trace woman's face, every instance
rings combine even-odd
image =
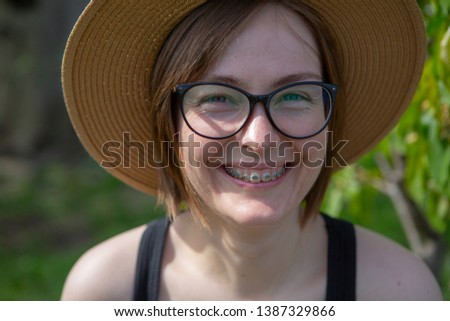
[[[324,132],[306,140],[294,140],[288,138],[276,130],[271,124],[262,103],[258,101],[243,129],[228,139],[214,140],[206,139],[194,133],[181,118],[179,125],[180,141],[184,143],[180,153],[181,160],[186,164],[182,170],[208,209],[203,209],[208,220],[219,220],[244,226],[267,226],[283,220],[293,219],[298,217],[300,203],[309,191],[320,173],[322,161],[325,157],[325,136]],[[305,21],[296,14],[281,6],[266,5],[255,14],[215,63],[209,68],[199,81],[217,82],[229,84],[239,87],[252,94],[266,94],[290,83],[302,81],[322,81],[321,65],[316,42],[312,33]],[[221,162],[214,162],[214,156]]]

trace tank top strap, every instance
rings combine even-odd
[[[158,298],[160,279],[161,264],[165,240],[167,231],[171,221],[167,218],[152,221],[148,225],[142,236],[138,252],[138,256],[136,266],[135,284],[134,289],[133,300],[138,301],[156,301]]]
[[[353,224],[343,220],[332,218],[326,215],[322,214],[325,220],[328,236],[328,257],[327,278],[326,301],[351,301],[356,300],[356,240],[355,229]]]
[[[326,300],[333,301],[356,300],[356,239],[354,226],[348,222],[330,217],[322,213],[324,218],[328,235],[328,258]],[[168,219],[162,219],[150,222],[143,234],[139,248],[136,270],[134,293],[133,299],[139,301],[157,301],[158,297],[160,281],[161,264],[166,234],[171,221]]]

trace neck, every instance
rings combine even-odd
[[[228,222],[217,217],[213,220],[209,220],[210,232],[203,228],[191,218],[186,219],[191,228],[184,230],[184,241],[195,251],[190,255],[195,255],[197,264],[202,270],[202,274],[210,276],[218,284],[224,285],[225,289],[221,290],[229,293],[230,297],[248,299],[257,299],[257,296],[267,296],[273,298],[275,293],[279,293],[283,291],[296,280],[309,277],[314,272],[316,266],[311,258],[317,257],[314,252],[320,244],[317,231],[320,225],[317,218],[311,220],[301,229],[299,221],[299,214],[295,214],[268,226],[248,227],[232,222]]]

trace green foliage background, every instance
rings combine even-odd
[[[450,95],[450,0],[424,0],[419,2],[425,22],[428,41],[428,55],[419,87],[409,108],[395,129],[370,153],[353,166],[336,174],[324,206],[325,210],[388,236],[407,247],[411,247],[405,235],[404,229],[398,218],[392,199],[373,186],[385,180],[375,159],[381,156],[393,164],[396,155],[400,155],[405,161],[403,184],[407,192],[425,216],[427,222],[442,238],[447,249],[443,255],[441,271],[438,277],[446,299],[450,299],[450,258],[448,250],[450,243],[450,229],[449,225],[450,211],[450,183],[449,179],[450,169],[450,117],[449,113]]]
[[[11,165],[9,170],[0,172],[0,300],[55,300],[59,298],[65,277],[78,257],[90,247],[109,237],[162,215],[162,210],[156,208],[153,199],[131,189],[107,174],[90,159],[74,165],[51,162],[36,164],[25,160]],[[450,190],[449,176],[450,168],[450,118],[449,114],[450,98],[450,0],[420,0],[420,4],[426,24],[428,39],[428,56],[422,80],[410,107],[394,131],[370,153],[353,166],[336,174],[324,205],[324,210],[333,215],[343,217],[383,234],[408,247],[409,243],[391,198],[374,187],[372,182],[382,182],[384,178],[375,159],[376,155],[382,155],[393,163],[396,154],[402,155],[406,160],[403,182],[409,194],[424,214],[431,227],[442,237],[447,247],[450,246],[449,206]],[[443,254],[443,265],[438,278],[446,299],[450,299],[450,255],[448,250]]]

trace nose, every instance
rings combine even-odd
[[[263,149],[267,143],[278,143],[280,140],[280,136],[278,132],[272,125],[269,119],[264,106],[262,102],[255,103],[255,105],[245,125],[242,129],[238,134],[239,138],[243,145],[247,145],[253,149]]]

